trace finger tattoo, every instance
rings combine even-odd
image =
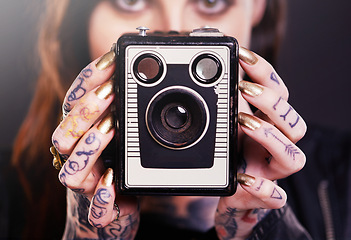
[[[271,136],[272,137],[275,139],[285,147],[285,152],[294,160],[295,160],[295,156],[300,153],[299,149],[297,148],[292,144],[287,144],[283,141],[275,134],[274,133],[272,128],[265,128],[264,131],[264,133],[267,138]]]
[[[82,107],[82,108],[78,114],[75,114],[67,116],[65,120],[60,126],[61,129],[67,129],[65,136],[71,136],[74,138],[80,138],[84,133],[84,131],[82,130],[77,129],[79,125],[79,121],[83,121],[86,122],[90,121],[93,117],[100,113],[97,105],[96,104],[92,104],[92,105]]]
[[[82,86],[84,82],[87,78],[91,77],[92,73],[92,71],[90,67],[90,65],[87,66],[87,67],[82,70],[74,82],[75,85],[77,83],[76,87],[72,90],[68,96],[67,100],[70,101],[74,101],[79,99],[83,97],[85,94],[87,90],[84,88]],[[69,111],[70,111],[70,109],[66,109]]]
[[[108,189],[104,188],[100,188],[96,193],[93,198],[92,202],[91,211],[91,216],[95,219],[99,219],[105,216],[107,212],[107,210],[106,206],[109,202],[109,198],[110,199],[112,195],[110,193]]]
[[[270,197],[276,199],[281,200],[282,198],[282,196],[279,192],[275,186],[273,190],[273,191]]]
[[[237,233],[238,227],[238,226],[237,222],[235,218],[237,215],[237,209],[235,208],[228,207],[224,213],[219,214],[216,218],[216,229],[218,234],[224,239],[230,239],[235,237]]]
[[[259,186],[254,189],[257,191],[259,191],[261,188],[264,182],[264,180],[262,179]]]
[[[280,85],[280,83],[278,79],[278,78],[274,72],[272,72],[270,76],[270,79],[275,82],[279,85]]]
[[[279,115],[285,122],[287,117],[290,113],[295,113],[296,115],[296,120],[292,122],[289,122],[289,126],[292,128],[294,128],[296,126],[300,119],[300,117],[294,110],[293,112],[293,108],[289,105],[289,107],[287,111],[283,114]],[[278,101],[273,105],[273,108],[276,112],[277,110],[277,108],[279,104],[283,98],[281,97],[279,97]]]
[[[77,157],[84,157],[82,162],[68,159],[65,165],[64,166],[64,172],[68,174],[69,175],[73,175],[80,171],[84,170],[87,165],[88,165],[90,157],[94,155],[95,153],[99,151],[101,144],[101,140],[96,137],[95,133],[90,133],[86,139],[85,140],[87,150],[84,149],[76,152]]]

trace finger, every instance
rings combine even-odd
[[[303,152],[282,133],[276,128],[272,125],[251,115],[240,112],[239,115],[239,122],[242,127],[243,132],[253,139],[255,141],[263,146],[272,156],[272,157],[265,167],[267,168],[262,171],[262,177],[264,177],[272,180],[286,177],[302,169],[306,162],[306,158]],[[250,148],[245,150],[250,151]]]
[[[98,125],[90,129],[81,139],[61,169],[59,174],[59,178],[63,185],[73,190],[86,193],[93,192],[96,184],[96,178],[94,172],[92,172],[93,168],[96,164],[96,161],[102,152],[114,136],[114,122],[113,115],[111,112],[101,120]]]
[[[67,92],[66,96],[65,96],[62,108],[65,116],[70,112],[80,99],[81,99],[90,91],[103,83],[112,77],[115,67],[114,60],[115,62],[115,53],[112,48],[111,51],[107,53],[100,58],[95,60],[83,69],[79,74]]]
[[[115,191],[113,181],[113,170],[109,167],[101,178],[98,184],[90,205],[88,217],[89,221],[92,226],[100,228],[104,227],[112,222],[116,217],[114,213],[114,209]]]
[[[60,124],[54,132],[52,137],[52,141],[58,143],[58,147],[57,150],[62,154],[70,154],[75,145],[80,138],[96,121],[109,106],[112,102],[114,97],[114,80],[109,80],[103,84],[94,91],[92,91],[79,101],[79,102],[72,110],[68,115]]]
[[[249,193],[253,198],[249,204],[253,206],[247,206],[248,208],[254,206],[257,208],[257,206],[268,209],[277,209],[283,207],[285,204],[287,199],[287,195],[283,189],[270,180],[260,177],[253,176],[246,174],[240,173],[237,175],[237,179],[243,189]]]
[[[244,81],[239,82],[239,89],[240,89],[245,100],[259,109],[272,120],[275,125],[295,143],[303,137],[306,132],[307,127],[306,124],[302,118],[293,108],[287,101],[278,95],[275,91],[271,89],[257,84]]]
[[[271,64],[270,64],[264,59],[258,55],[240,46],[239,50],[239,54],[240,64],[243,69],[251,79],[253,81],[267,87],[272,89],[278,93],[283,99],[287,100],[289,95],[288,90],[286,86]]]

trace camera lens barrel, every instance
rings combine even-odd
[[[147,108],[146,115],[146,124],[149,132],[156,142],[167,148],[176,149],[182,149],[187,148],[197,143],[203,136],[206,132],[209,122],[209,112],[208,107],[204,99],[195,91],[189,88],[182,86],[173,86],[162,90],[155,95],[151,100]]]

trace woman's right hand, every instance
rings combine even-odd
[[[110,106],[114,99],[114,82],[111,78],[115,70],[115,54],[113,50],[91,63],[81,71],[67,92],[63,104],[64,117],[52,136],[52,142],[59,153],[66,161],[59,172],[59,181],[69,189],[67,198],[68,212],[65,236],[86,237],[91,237],[96,234],[100,237],[114,236],[126,239],[133,239],[137,230],[139,221],[138,203],[136,199],[116,196],[112,169],[105,169],[100,155],[112,139],[115,133],[113,116]],[[89,223],[95,228],[91,227]]]

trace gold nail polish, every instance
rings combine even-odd
[[[256,179],[252,176],[242,173],[238,173],[237,175],[237,179],[240,184],[247,186],[251,186],[255,183]]]
[[[101,133],[106,134],[110,132],[114,127],[114,120],[113,113],[109,113],[108,115],[104,117],[98,125],[97,128]]]
[[[108,81],[102,84],[95,92],[95,93],[99,99],[104,99],[106,100],[112,93],[113,95],[114,89],[114,81],[112,80],[108,80]]]
[[[102,178],[102,185],[107,186],[111,186],[113,182],[113,170],[112,168],[108,168],[105,172]]]
[[[104,70],[113,64],[115,60],[116,56],[114,49],[111,49],[110,51],[102,56],[96,64],[96,68],[101,71]]]
[[[254,53],[247,49],[243,47],[240,47],[239,50],[239,58],[246,63],[250,65],[253,65],[257,63],[258,59],[255,55]]]
[[[256,118],[248,114],[241,112],[238,115],[238,120],[240,124],[252,130],[256,130],[257,129],[261,126],[261,122]]]
[[[263,91],[263,88],[260,86],[256,84],[246,81],[240,81],[239,84],[239,90],[244,93],[253,97],[255,97],[261,95]]]

